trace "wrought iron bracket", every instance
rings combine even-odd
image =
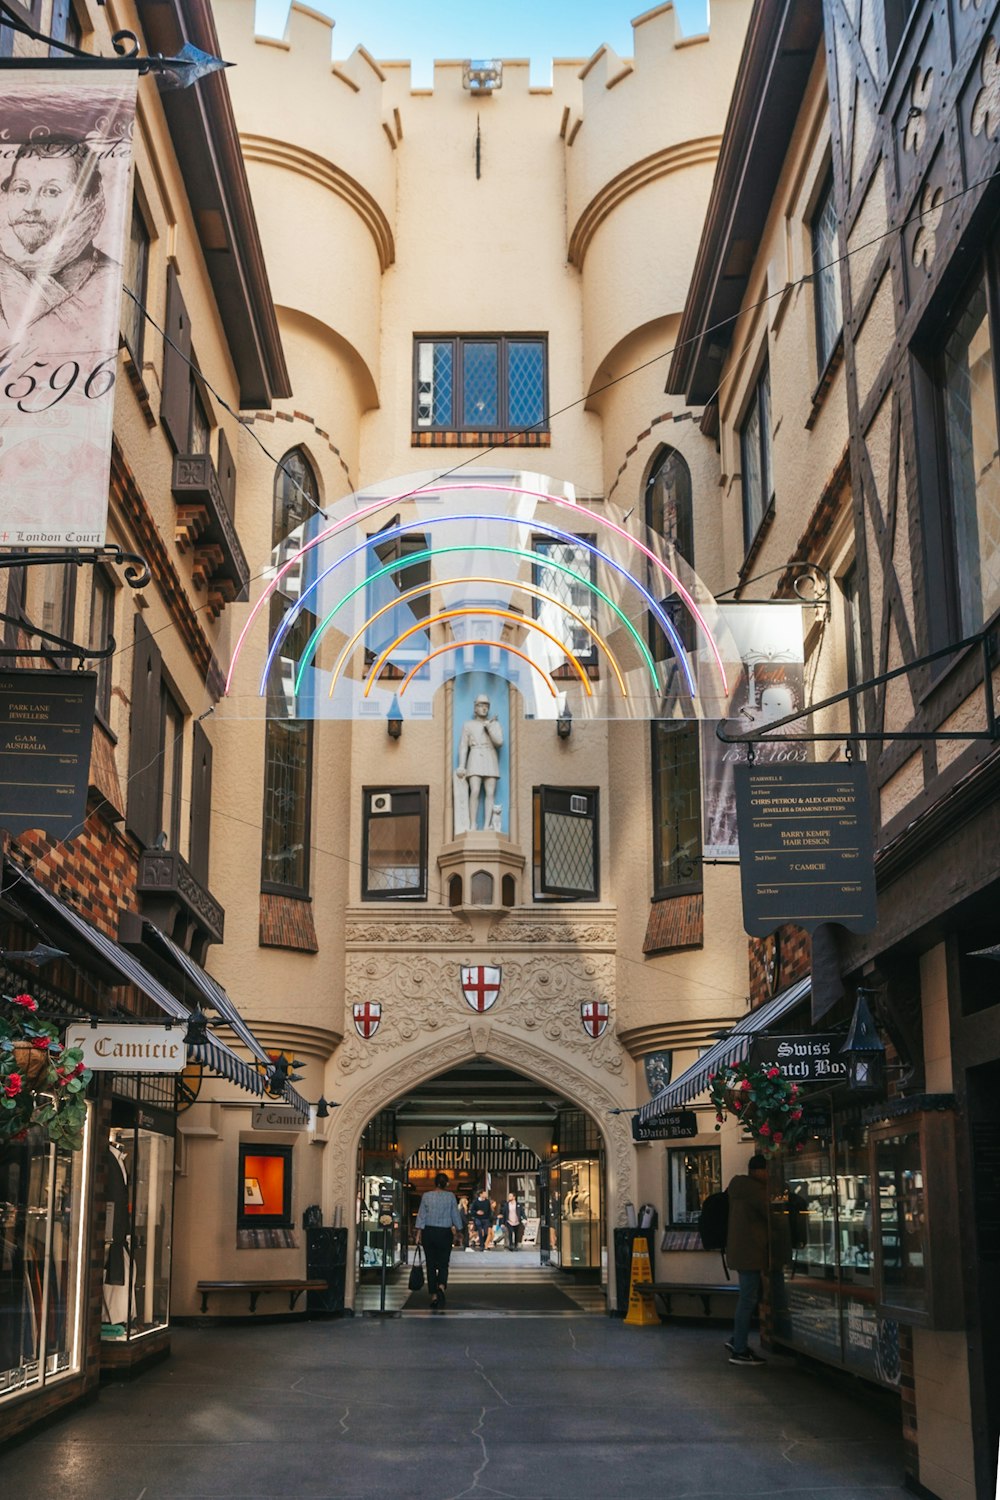
[[[742,581],[733,588],[715,596],[717,602],[732,598],[740,592],[738,603],[779,604],[786,601],[775,599],[771,596],[764,599],[749,599],[742,596],[742,590],[752,584],[777,575],[783,575],[794,569],[802,569],[800,575],[792,580],[792,588],[798,601],[807,606],[823,611],[828,621],[831,613],[830,598],[830,575],[827,569],[812,561],[800,560],[769,570]],[[811,593],[804,593],[802,588],[809,588]]]
[[[134,32],[124,29],[114,32],[110,39],[115,54],[114,58],[92,54],[38,30],[16,12],[6,0],[0,0],[0,26],[6,26],[65,55],[64,61],[85,69],[116,67],[136,69],[141,76],[149,72],[165,74],[199,66],[202,59],[195,56],[165,57],[161,54],[140,56],[140,40]],[[52,57],[38,58],[21,58],[0,61],[0,67],[34,68],[53,66]],[[106,0],[97,0],[102,6]]]
[[[0,552],[0,570],[48,564],[57,564],[95,567],[105,562],[124,565],[124,579],[131,589],[140,589],[150,582],[151,574],[147,561],[139,554],[126,551],[111,543],[103,547],[82,551],[18,552]],[[37,648],[10,647],[0,650],[0,656],[49,659],[61,656],[76,658],[80,662],[104,660],[112,656],[116,648],[115,637],[110,633],[105,644],[77,643],[37,626],[22,612],[16,615],[0,611],[0,621],[24,628],[30,635],[50,644]]]
[[[727,734],[724,719],[716,725],[716,737],[725,744],[747,744],[752,759],[753,746],[771,741],[804,743],[819,742],[847,742],[848,746],[855,742],[922,741],[997,741],[1000,737],[997,709],[993,694],[992,679],[996,625],[930,653],[767,724],[736,734]],[[969,730],[841,731],[834,733],[781,734],[777,732],[826,709],[854,699],[862,693],[937,661],[977,646],[981,653],[986,725],[985,730]]]

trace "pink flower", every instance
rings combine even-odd
[[[720,1124],[724,1122],[724,1117],[722,1113],[717,1113],[716,1119]]]
[[[717,1076],[717,1072],[713,1072],[708,1075],[709,1083],[715,1080]]]
[[[13,997],[13,1003],[33,1012],[38,1010],[37,1002],[29,994],[23,993]]]
[[[749,1091],[751,1087],[751,1083],[748,1079],[744,1079],[741,1084],[741,1089],[744,1091]]]
[[[9,1098],[13,1098],[20,1094],[23,1084],[23,1080],[20,1074],[13,1072],[8,1075],[7,1081],[4,1086],[4,1093]]]
[[[742,1106],[740,1100],[734,1100],[731,1106],[734,1112],[739,1112]]]
[[[759,1128],[760,1135],[765,1136],[771,1136],[771,1126],[765,1121]]]
[[[798,1086],[795,1084],[793,1084],[790,1091],[790,1097],[793,1098],[797,1097],[799,1090]]]
[[[777,1077],[780,1073],[780,1069],[776,1066],[775,1066],[767,1070],[766,1076],[770,1079]]]

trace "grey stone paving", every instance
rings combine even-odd
[[[870,1395],[849,1393],[781,1358],[756,1371],[729,1366],[718,1328],[667,1326],[634,1330],[607,1318],[457,1320],[434,1319],[348,1320],[320,1323],[174,1330],[174,1357],[131,1383],[106,1386],[98,1403],[70,1414],[0,1457],[0,1493],[25,1500],[368,1500],[707,1500],[777,1496],[782,1500],[877,1500],[903,1494],[899,1423]]]

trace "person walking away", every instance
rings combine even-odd
[[[503,1213],[503,1220],[508,1250],[513,1251],[519,1247],[524,1230],[523,1213],[515,1195],[512,1191],[508,1196]]]
[[[477,1236],[477,1249],[481,1251],[485,1249],[487,1234],[491,1227],[490,1210],[490,1202],[485,1189],[481,1189],[473,1201],[471,1213],[472,1228]]]
[[[444,1309],[451,1250],[453,1243],[459,1244],[463,1227],[461,1214],[454,1194],[448,1190],[449,1178],[444,1172],[435,1175],[435,1187],[424,1194],[421,1200],[416,1222],[416,1243],[424,1248],[431,1309]]]
[[[750,1320],[760,1297],[762,1277],[769,1264],[768,1223],[769,1206],[767,1158],[757,1153],[749,1159],[746,1175],[735,1175],[728,1187],[729,1213],[725,1254],[729,1266],[739,1274],[739,1293],[732,1338],[728,1345],[731,1365],[754,1367],[766,1363],[748,1344]]]
[[[465,1251],[470,1251],[472,1248],[470,1244],[470,1210],[469,1199],[466,1194],[458,1199],[459,1211],[463,1219],[462,1242]]]

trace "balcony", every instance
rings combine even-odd
[[[140,856],[137,886],[142,912],[198,962],[202,962],[208,945],[223,941],[225,910],[201,884],[188,864],[176,851],[148,849]]]
[[[226,502],[215,466],[209,454],[177,454],[173,460],[172,489],[177,507],[175,538],[180,551],[192,554],[196,589],[206,590],[211,614],[216,619],[228,603],[247,599],[249,583],[249,566],[237,535],[233,519]]]

